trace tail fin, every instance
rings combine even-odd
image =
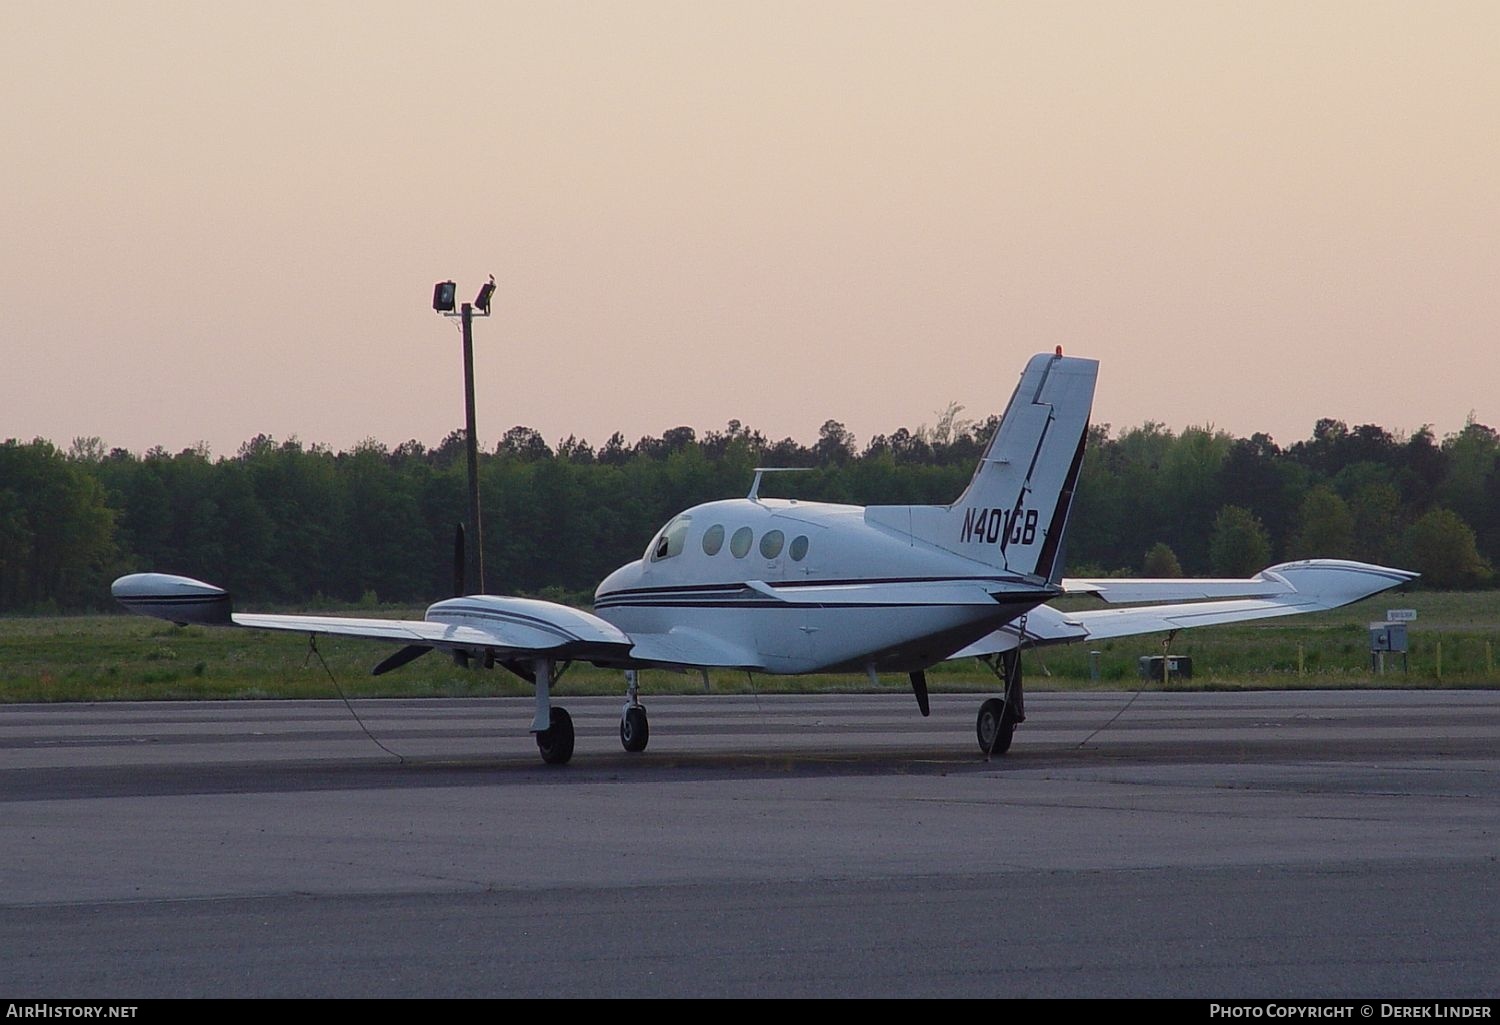
[[[1098,366],[1097,360],[1063,357],[1060,353],[1035,355],[1028,363],[1018,386],[964,493],[950,506],[914,507],[869,507],[866,520],[909,533],[917,538],[985,564],[1057,583],[1063,570],[1062,550],[1070,508],[1083,457]]]

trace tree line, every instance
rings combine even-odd
[[[453,527],[467,515],[467,482],[463,432],[455,431],[433,449],[412,440],[392,448],[370,439],[345,452],[260,435],[221,458],[199,448],[137,454],[84,437],[64,451],[44,440],[0,444],[0,614],[107,608],[109,583],[117,574],[144,570],[183,573],[226,586],[242,601],[281,604],[430,601],[451,591]],[[1441,440],[1427,427],[1406,437],[1374,426],[1319,420],[1310,438],[1282,448],[1264,433],[1241,439],[1211,428],[1170,429],[1152,422],[1114,434],[1108,425],[1092,426],[1065,550],[1069,575],[1247,575],[1274,562],[1313,556],[1350,558],[1420,570],[1425,587],[1488,587],[1500,546],[1500,436],[1472,421]],[[600,448],[571,436],[552,447],[532,428],[514,427],[479,460],[487,584],[493,592],[539,594],[585,602],[595,583],[616,566],[639,556],[662,522],[694,503],[746,494],[754,466],[801,466],[810,472],[767,479],[763,494],[858,504],[947,503],[961,493],[998,418],[965,421],[954,404],[931,425],[878,435],[861,448],[843,424],[829,419],[812,445],[772,440],[736,421],[703,434],[684,426],[630,444],[617,432]]]

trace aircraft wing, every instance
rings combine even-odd
[[[146,573],[122,577],[112,584],[112,595],[129,610],[175,622],[359,638],[403,644],[411,648],[483,651],[504,658],[542,655],[565,659],[614,659],[627,658],[633,643],[628,635],[596,616],[563,605],[531,599],[485,595],[450,599],[430,606],[426,620],[401,620],[355,617],[234,613],[229,593],[219,587],[181,576]]]
[[[432,648],[489,653],[500,659],[523,659],[537,655],[591,661],[618,667],[762,668],[758,655],[728,641],[686,627],[663,633],[630,635],[595,615],[563,605],[531,599],[484,595],[450,599],[432,605],[425,620],[233,612],[229,592],[210,584],[180,576],[145,573],[121,577],[112,586],[113,596],[129,610],[175,622],[368,639],[404,645],[414,656]],[[399,654],[376,669],[394,668],[406,661]]]
[[[1024,633],[1018,620],[949,656],[953,658],[981,656],[1027,647],[1226,624],[1333,609],[1416,579],[1414,572],[1343,560],[1318,559],[1277,565],[1248,580],[1113,580],[1063,581],[1065,589],[1073,593],[1088,592],[1114,602],[1159,602],[1123,608],[1064,612],[1043,605],[1026,615]]]

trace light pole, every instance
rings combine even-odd
[[[488,317],[491,311],[491,302],[496,286],[494,276],[490,275],[489,281],[482,287],[473,303],[464,302],[455,313],[456,284],[451,281],[439,282],[434,286],[433,309],[446,317],[459,317],[462,326],[466,422],[466,440],[469,494],[469,527],[473,537],[476,593],[486,593],[483,557],[483,541],[478,482],[474,387],[473,382],[472,320],[477,308],[479,316]]]

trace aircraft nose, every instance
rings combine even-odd
[[[610,593],[634,586],[639,582],[641,573],[639,562],[632,562],[620,567],[608,575],[598,586],[595,593],[595,601],[599,600],[603,596]]]

